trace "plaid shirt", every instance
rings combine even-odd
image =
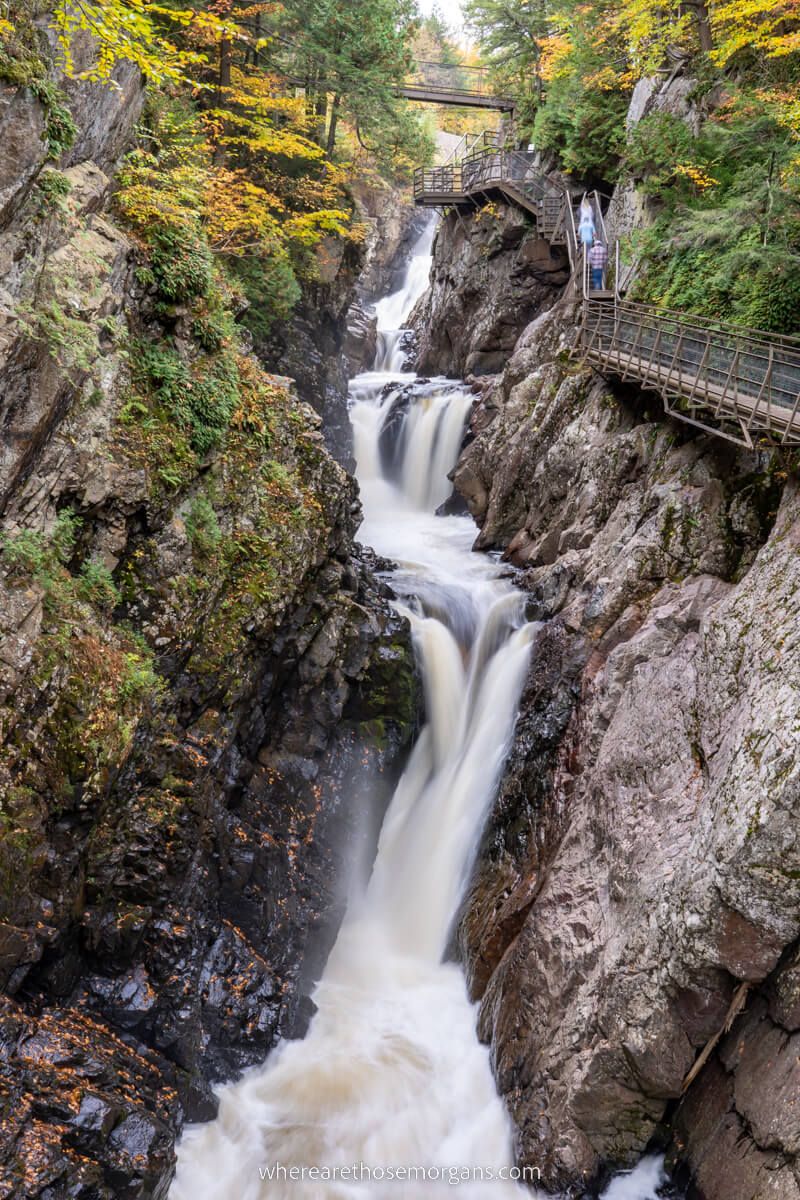
[[[608,261],[608,255],[606,247],[602,243],[597,243],[589,250],[588,259],[590,266],[594,269],[604,269]]]

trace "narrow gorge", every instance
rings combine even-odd
[[[400,0],[260,3],[0,3],[0,1200],[432,1200],[452,1193],[477,1200],[800,1200],[800,499],[800,311],[796,14],[784,5],[775,23],[755,1],[746,30],[727,6],[566,5],[467,0],[442,12]]]

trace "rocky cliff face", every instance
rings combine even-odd
[[[289,321],[280,325],[267,341],[256,343],[256,352],[268,368],[293,379],[300,397],[318,413],[321,419],[327,448],[340,464],[352,469],[352,438],[347,411],[347,390],[350,371],[346,355],[348,332],[348,315],[355,298],[356,284],[364,263],[364,247],[351,243],[346,246],[330,237],[318,252],[318,278],[304,285],[301,299]]]
[[[527,216],[512,205],[492,204],[465,218],[453,211],[444,218],[437,233],[431,285],[411,319],[419,341],[417,368],[420,372],[464,377],[490,375],[500,371],[514,347],[520,331],[538,312],[552,304],[569,277],[566,253],[539,238]]]
[[[504,370],[484,379],[455,481],[480,526],[478,546],[501,549],[519,567],[539,629],[514,746],[460,922],[460,947],[500,1085],[518,1129],[520,1160],[540,1167],[548,1187],[578,1189],[610,1163],[631,1163],[671,1123],[674,1158],[687,1164],[705,1200],[797,1195],[796,1122],[791,1118],[799,1096],[796,944],[800,930],[797,720],[800,678],[795,630],[798,607],[798,499],[790,462],[780,452],[749,453],[665,419],[659,400],[600,378],[570,358],[574,313],[563,301],[525,326],[509,356],[510,324],[480,346]],[[473,304],[472,282],[459,294],[461,265],[450,261],[451,237],[480,257],[481,224],[469,218],[462,234],[451,225],[440,238],[428,316],[434,329],[450,328],[451,347],[439,342],[437,369],[462,370],[476,350],[472,323],[451,324],[450,314]],[[707,1061],[681,1102],[683,1081],[705,1047]],[[517,270],[513,250],[494,261],[498,280]]]
[[[7,86],[2,95],[0,405],[4,434],[0,476],[3,510],[0,568],[0,1046],[5,1094],[0,1150],[0,1191],[9,1197],[164,1197],[172,1170],[174,1138],[183,1121],[213,1113],[212,1083],[262,1059],[278,1035],[300,1032],[308,1018],[308,989],[327,952],[344,908],[340,865],[369,840],[380,816],[380,780],[389,788],[415,718],[416,690],[407,635],[352,540],[359,513],[353,482],[325,451],[317,417],[288,386],[241,353],[235,363],[237,394],[229,434],[222,444],[200,454],[135,380],[144,353],[157,354],[168,331],[179,356],[196,356],[191,312],[157,309],[139,250],[107,206],[114,163],[129,137],[142,101],[138,81],[125,76],[117,93],[75,85],[66,97],[79,137],[63,156],[46,139],[51,111],[28,91]],[[350,781],[367,759],[378,787],[361,796]]]

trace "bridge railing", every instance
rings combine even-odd
[[[611,369],[616,375],[648,384],[664,396],[668,412],[702,428],[710,428],[690,413],[699,408],[716,418],[737,421],[743,436],[732,439],[752,445],[751,431],[763,431],[785,442],[800,442],[800,339],[789,338],[629,302],[613,304],[589,301],[585,305],[579,342],[584,358]],[[670,395],[683,403],[681,409],[670,408]]]
[[[460,64],[448,64],[424,60],[419,60],[414,64],[414,68],[404,81],[404,86],[425,88],[430,91],[440,91],[444,93],[463,92],[469,95],[489,98],[494,95],[487,68]]]
[[[469,190],[478,191],[492,188],[502,184],[514,188],[535,204],[543,204],[548,198],[555,200],[556,194],[534,167],[535,153],[500,149],[490,145],[468,155],[462,162],[462,174],[464,186]]]

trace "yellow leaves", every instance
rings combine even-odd
[[[178,8],[152,0],[58,0],[53,11],[52,25],[57,35],[66,74],[75,75],[75,64],[72,47],[75,35],[82,31],[91,34],[96,44],[96,59],[79,77],[87,80],[113,83],[112,73],[118,61],[130,61],[150,80],[158,85],[197,82],[198,69],[209,63],[203,48],[215,48],[222,40],[252,42],[239,21],[275,7],[269,4],[254,4],[232,12],[221,13],[218,6],[208,9],[196,5]],[[172,26],[181,36],[180,41],[174,39],[166,32]],[[262,48],[267,39],[259,38],[256,44]]]
[[[711,57],[719,65],[723,66],[740,51],[746,49],[759,50],[771,57],[780,57],[800,50],[800,31],[796,28],[800,17],[800,0],[728,0],[712,7],[712,25],[717,43]]]
[[[333,234],[345,238],[349,233],[348,225],[350,220],[350,214],[343,210],[322,210],[296,216],[285,223],[285,231],[289,238],[306,247],[312,247],[318,243],[322,234]]]
[[[127,219],[138,230],[145,232],[154,224],[167,223],[194,217],[202,202],[207,177],[204,164],[195,157],[189,161],[179,161],[169,169],[153,155],[140,149],[130,155],[120,174],[121,187],[115,200]]]
[[[159,84],[182,82],[190,71],[206,61],[204,56],[194,51],[180,48],[160,31],[158,19],[173,20],[173,11],[143,0],[59,0],[53,11],[53,26],[56,32],[66,74],[75,75],[75,64],[72,47],[75,36],[80,32],[89,33],[95,41],[96,55],[93,64],[79,75],[80,79],[109,82],[117,61],[130,61],[148,78]]]
[[[652,72],[662,68],[668,47],[685,46],[689,40],[693,18],[691,12],[685,10],[678,0],[667,0],[663,3],[656,3],[652,0],[622,0],[615,15],[611,19],[611,24],[627,43],[633,66],[639,74]]]
[[[265,120],[254,120],[251,115],[226,109],[213,109],[205,114],[215,140],[219,145],[244,147],[252,152],[313,160],[319,160],[324,157],[324,151],[316,144],[284,127],[278,127]]]
[[[701,193],[709,190],[718,185],[719,181],[708,174],[703,168],[690,164],[681,163],[676,165],[675,170],[676,175],[686,179]]]
[[[800,0],[709,0],[708,12],[714,48],[709,54],[713,62],[723,67],[741,51],[760,52],[770,57],[784,56],[800,50]],[[656,69],[661,66],[666,52],[671,46],[691,50],[697,47],[697,16],[693,6],[685,7],[676,0],[656,4],[653,0],[622,0],[617,12],[616,24],[628,41],[635,65],[641,72]]]
[[[214,141],[220,145],[243,147],[255,154],[278,155],[289,158],[319,161],[325,156],[322,148],[306,136],[308,123],[303,100],[279,94],[279,81],[276,77],[261,73],[248,74],[236,68],[232,74],[231,86],[222,90],[223,105],[207,110],[205,118]]]

